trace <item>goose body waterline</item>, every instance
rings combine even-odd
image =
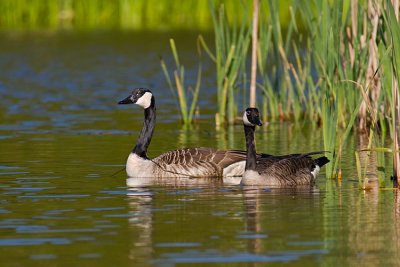
[[[280,187],[285,186],[306,185],[313,184],[322,166],[330,161],[324,156],[315,159],[310,156],[317,154],[321,154],[324,152],[313,152],[302,154],[294,154],[278,156],[269,155],[261,158],[257,158],[255,146],[254,135],[256,125],[261,126],[262,124],[259,117],[259,111],[255,108],[247,108],[243,115],[243,121],[246,140],[247,155],[245,169],[241,183],[243,185],[259,185],[278,186]]]
[[[129,177],[157,177],[161,178],[174,177],[216,177],[239,176],[243,175],[246,157],[246,152],[238,150],[220,150],[202,147],[190,148],[183,148],[167,152],[153,159],[149,159],[147,155],[147,150],[152,138],[155,125],[156,115],[156,109],[154,96],[149,89],[142,88],[138,88],[133,90],[132,94],[118,103],[120,104],[136,104],[140,106],[144,109],[144,124],[139,136],[137,143],[128,157],[126,165],[126,172]],[[255,156],[260,158],[260,155]]]

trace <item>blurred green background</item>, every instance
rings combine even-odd
[[[251,15],[251,0],[240,1],[236,0],[213,1],[201,0],[177,0],[173,1],[167,0],[0,0],[0,30],[54,30],[71,29],[78,30],[109,29],[132,30],[184,30],[193,29],[212,30],[212,21],[210,11],[210,5],[218,6],[223,2],[231,22],[240,22],[243,18],[243,14]],[[290,0],[278,1],[282,24],[289,20],[289,8]]]

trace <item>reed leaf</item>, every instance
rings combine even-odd
[[[211,9],[212,19],[214,25],[215,43],[215,53],[207,52],[210,55],[216,55],[211,57],[215,61],[217,78],[218,118],[216,122],[220,124],[233,123],[237,112],[236,92],[237,93],[236,83],[241,72],[244,67],[250,40],[250,31],[249,22],[245,14],[238,28],[235,22],[231,28],[227,19],[225,9],[222,3],[217,11],[214,7],[211,0],[209,3]],[[245,4],[242,8],[246,9]]]
[[[355,151],[356,167],[357,171],[358,183],[360,188],[363,188],[363,182],[362,175],[361,164],[360,160],[359,153],[358,151]]]
[[[176,101],[178,102],[182,121],[185,124],[189,124],[193,122],[193,118],[196,107],[198,102],[198,98],[201,85],[201,81],[202,67],[200,57],[201,59],[201,51],[199,43],[201,39],[199,35],[198,42],[198,46],[199,60],[197,78],[196,84],[193,90],[190,86],[186,91],[184,82],[185,78],[184,74],[185,74],[184,66],[182,66],[180,62],[177,48],[174,39],[170,38],[170,45],[175,65],[175,70],[173,71],[173,75],[175,86],[175,88],[173,84],[165,61],[161,58],[161,66],[168,85]],[[189,92],[192,96],[190,106],[188,104],[190,99],[188,98]]]

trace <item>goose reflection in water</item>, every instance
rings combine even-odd
[[[169,238],[164,236],[159,236],[158,234],[171,228],[170,233],[177,223],[173,221],[165,221],[163,216],[167,217],[172,216],[172,217],[179,216],[174,211],[180,213],[180,210],[176,211],[175,208],[183,206],[185,201],[192,201],[196,193],[201,193],[205,190],[222,187],[224,181],[219,178],[200,178],[147,178],[126,178],[128,207],[130,215],[129,222],[134,233],[134,240],[128,256],[138,264],[147,264],[152,261],[157,250],[164,246],[189,246],[193,243],[187,242],[184,243],[180,242],[176,243],[173,239],[166,243],[161,241]],[[203,193],[200,197],[203,199],[208,198]],[[183,231],[186,229],[176,229],[175,231]],[[240,177],[238,177],[237,184],[240,180]],[[179,217],[184,215],[180,214]]]
[[[319,193],[319,189],[315,186],[305,185],[304,186],[290,187],[289,188],[257,186],[244,186],[242,190],[243,194],[245,214],[245,225],[243,233],[240,237],[247,240],[247,247],[248,251],[254,254],[286,254],[278,249],[286,246],[285,242],[288,242],[292,237],[301,238],[301,233],[302,229],[294,225],[291,227],[286,227],[291,224],[296,224],[296,221],[291,218],[296,210],[302,210],[307,211],[306,206],[296,208],[296,203],[300,202],[304,202],[310,205],[319,205],[321,197]],[[307,214],[303,214],[302,217],[311,218],[314,210],[309,209]],[[290,251],[285,252],[290,254]]]
[[[277,261],[282,262],[299,257],[291,255],[291,251],[280,250],[279,243],[289,238],[287,232],[279,228],[276,234],[271,234],[275,227],[285,225],[276,221],[287,220],[287,215],[297,209],[295,202],[291,202],[292,198],[298,198],[310,205],[318,205],[320,197],[316,188],[311,186],[285,189],[250,186],[238,186],[241,178],[235,179],[209,179],[165,178],[143,179],[127,178],[129,209],[132,216],[129,220],[132,229],[136,236],[129,255],[133,259],[140,259],[140,263],[149,262],[168,264],[173,267],[179,263],[210,262],[230,262],[235,259],[240,262]],[[321,253],[321,251],[308,251],[302,251],[307,254]],[[311,217],[314,210],[309,210],[307,217]],[[293,227],[294,232],[300,230]],[[285,203],[290,203],[287,208]],[[291,223],[296,223],[291,219]]]

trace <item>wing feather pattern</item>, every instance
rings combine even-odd
[[[152,160],[158,167],[156,171],[158,176],[162,176],[167,177],[167,176],[192,177],[199,177],[222,176],[224,168],[237,162],[246,160],[246,152],[238,150],[219,150],[208,148],[199,147],[195,148],[187,148],[179,149],[167,152],[157,157]]]
[[[282,185],[294,185],[309,184],[313,182],[314,178],[311,173],[316,166],[314,160],[310,155],[321,154],[324,152],[311,152],[304,154],[295,154],[280,156],[267,156],[260,158],[257,162],[256,170],[259,174],[267,179],[273,180]]]

